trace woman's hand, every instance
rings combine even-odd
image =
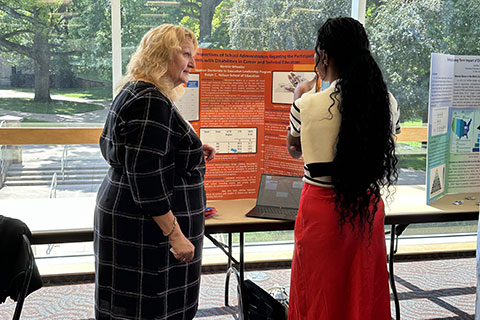
[[[168,237],[171,246],[170,250],[176,259],[182,262],[189,262],[193,259],[194,255],[195,248],[191,242],[185,237],[176,219],[171,210],[165,214],[158,216],[153,216],[154,221],[158,224],[164,236]]]
[[[204,144],[202,147],[203,151],[207,161],[214,159],[216,152],[215,148],[207,144]]]
[[[295,88],[301,83],[306,81],[306,80],[303,76],[299,75],[298,76],[295,72],[291,72],[288,74],[288,78],[293,87]]]
[[[318,78],[317,74],[312,80],[306,80],[300,83],[295,87],[294,96],[294,100],[296,100],[302,96],[303,94],[312,90],[317,82]]]
[[[171,246],[170,250],[176,259],[182,262],[187,263],[193,259],[194,255],[195,248],[191,242],[186,238],[179,227],[178,225],[176,229],[169,237],[169,241]]]

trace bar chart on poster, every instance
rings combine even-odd
[[[256,153],[257,137],[257,128],[200,128],[200,137],[203,143],[213,146],[219,154],[237,153]]]

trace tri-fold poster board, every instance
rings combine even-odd
[[[460,205],[466,201],[480,201],[480,82],[480,56],[460,56],[432,53],[431,58],[430,87],[428,129],[426,198],[427,204],[431,203],[447,194],[459,194],[455,204]]]
[[[185,88],[185,94],[176,104],[182,114],[193,126],[203,142],[214,146],[219,154],[208,164],[205,180],[208,200],[244,198],[256,198],[261,173],[295,176],[303,176],[303,159],[291,159],[286,147],[286,137],[290,108],[293,101],[293,87],[288,78],[290,71],[308,80],[315,78],[314,65],[314,51],[255,51],[208,49],[200,49],[195,57],[196,65]]]

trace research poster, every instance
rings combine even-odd
[[[205,183],[208,200],[247,198],[255,198],[261,173],[303,176],[303,159],[292,159],[288,153],[286,146],[286,138],[290,107],[293,100],[293,86],[289,84],[287,74],[292,71],[307,79],[314,78],[314,51],[256,51],[205,49],[200,49],[195,57],[196,67],[193,71],[192,83],[186,87],[187,96],[182,98],[180,110],[190,122],[204,143],[214,146],[218,153],[214,160],[208,162]]]
[[[459,56],[433,53],[431,57],[431,63],[428,130],[427,165],[427,196],[427,204],[432,202],[446,194],[453,194],[460,193],[464,194],[480,192],[480,56]],[[466,199],[458,199],[460,203]]]

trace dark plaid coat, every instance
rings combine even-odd
[[[96,319],[192,319],[197,311],[201,266],[201,253],[203,244],[205,199],[204,182],[205,165],[201,141],[188,123],[183,119],[174,105],[152,85],[144,82],[129,83],[114,100],[100,140],[100,147],[103,155],[111,167],[98,192],[95,219],[94,245],[96,262]],[[165,215],[170,209],[174,213],[184,234],[195,245],[195,258],[188,264],[178,262],[169,250],[169,242],[151,216]]]

